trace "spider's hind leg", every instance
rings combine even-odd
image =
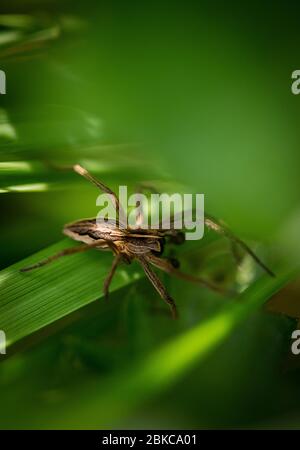
[[[214,283],[201,277],[196,276],[185,273],[181,271],[176,267],[167,259],[159,258],[154,255],[150,255],[148,260],[152,264],[163,271],[178,278],[188,281],[200,284],[210,289],[223,295],[234,294],[225,290]]]
[[[111,283],[113,277],[119,264],[121,259],[121,255],[116,255],[113,261],[110,271],[107,276],[107,277],[104,282],[103,288],[103,292],[106,300],[108,300],[109,292],[109,287]]]
[[[96,247],[100,245],[99,242],[96,241],[92,243],[65,249],[38,262],[29,266],[20,269],[20,272],[25,272],[33,270],[39,268],[52,262],[60,258],[60,257],[74,254],[86,251],[90,249],[91,248]]]
[[[164,301],[169,305],[173,319],[174,319],[178,318],[178,314],[175,302],[174,301],[169,294],[161,281],[154,271],[153,271],[148,262],[145,258],[141,257],[139,259],[140,264],[141,264],[146,275],[156,290]]]

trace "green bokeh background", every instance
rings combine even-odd
[[[49,42],[33,57],[0,59],[0,67],[7,73],[7,95],[0,98],[0,107],[7,112],[10,122],[17,132],[18,140],[1,138],[1,161],[36,161],[45,164],[95,160],[103,181],[115,188],[120,184],[133,185],[140,179],[157,179],[179,184],[187,192],[205,193],[206,209],[227,222],[238,233],[247,239],[268,245],[299,212],[300,122],[300,97],[291,94],[291,72],[299,67],[299,22],[300,7],[297,2],[188,2],[17,1],[1,0],[0,14],[26,14],[35,19],[33,28],[44,29],[59,27],[61,34]],[[298,369],[284,370],[289,347],[289,336],[296,323],[287,317],[258,311],[224,342],[221,347],[164,393],[108,426],[115,427],[195,428],[200,427],[298,427],[300,423]],[[139,300],[156,298],[149,291],[147,281],[141,280],[133,292],[114,294],[112,306],[104,313],[99,305],[96,317],[84,317],[17,353],[1,365],[0,382],[7,395],[2,398],[0,427],[38,426],[36,407],[42,403],[45,409],[61,408],[60,402],[69,388],[70,379],[79,398],[82,385],[108,377],[157,348],[170,336],[179,332],[163,318],[152,317]],[[63,224],[80,217],[93,216],[97,213],[94,188],[73,182],[72,175],[66,175],[66,182],[52,189],[56,174],[31,174],[30,182],[49,182],[46,192],[1,193],[1,244],[0,263],[3,268],[60,239]],[[196,323],[213,313],[223,301],[206,292],[200,300],[197,288],[175,281],[166,281],[181,307],[189,308],[193,318],[184,325]],[[82,414],[74,410],[73,427],[82,427]],[[16,184],[8,175],[1,175],[1,187]],[[27,406],[28,416],[17,406],[20,401]],[[62,412],[61,427],[67,426]],[[88,414],[97,416],[97,408]],[[22,184],[28,183],[25,172]],[[91,152],[93,145],[100,149]]]

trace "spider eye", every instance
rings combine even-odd
[[[163,254],[165,243],[165,238],[164,238],[159,241],[159,248],[160,246],[159,250],[155,249],[155,251],[153,248],[154,253],[159,256]]]
[[[170,237],[170,242],[177,245],[183,244],[185,241],[185,234],[181,231],[177,233]]]
[[[168,258],[169,261],[175,269],[178,269],[180,267],[180,263],[176,258],[170,257],[172,258]]]

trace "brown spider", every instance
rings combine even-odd
[[[104,283],[104,295],[108,298],[109,287],[118,265],[122,262],[129,264],[135,259],[140,263],[147,277],[165,302],[169,305],[174,319],[178,316],[175,303],[158,277],[150,265],[152,265],[168,273],[182,279],[198,283],[219,292],[225,292],[219,287],[205,279],[181,272],[178,268],[177,260],[161,258],[165,239],[167,239],[173,243],[178,244],[184,241],[184,232],[172,229],[172,221],[169,229],[152,229],[148,230],[136,228],[121,229],[116,222],[108,219],[100,223],[94,218],[80,220],[67,225],[63,228],[63,233],[74,240],[84,243],[84,245],[66,249],[35,264],[20,270],[24,272],[43,266],[63,256],[85,251],[93,248],[105,250],[110,249],[115,255],[111,269]],[[228,238],[234,246],[238,245],[252,257],[270,276],[274,276],[273,272],[256,256],[250,248],[227,228],[211,216],[205,215],[204,223],[207,227]],[[114,200],[114,206],[117,212],[121,208],[117,195],[101,182],[96,179],[85,169],[79,165],[74,165],[73,170],[94,184],[101,190],[111,195]]]

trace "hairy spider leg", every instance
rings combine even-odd
[[[110,271],[107,276],[107,277],[104,282],[103,287],[103,292],[106,300],[108,300],[109,292],[109,288],[113,277],[120,262],[122,258],[123,257],[119,254],[117,254],[114,258]]]
[[[92,248],[97,247],[101,247],[101,244],[97,241],[95,241],[95,242],[74,247],[65,249],[34,264],[20,269],[21,272],[25,272],[30,271],[48,264],[60,258],[60,257],[74,254],[86,251]]]
[[[139,257],[138,259],[143,268],[144,271],[146,275],[154,287],[161,297],[169,306],[170,307],[173,319],[177,319],[178,318],[178,314],[175,302],[174,301],[169,294],[161,281],[154,271],[153,271],[148,262],[144,257]]]
[[[218,234],[223,236],[230,240],[234,245],[241,248],[252,257],[257,264],[269,275],[274,278],[275,276],[274,272],[265,265],[261,260],[247,244],[233,233],[230,229],[212,216],[205,213],[204,223],[206,227],[212,230]],[[165,234],[177,231],[173,227],[176,220],[176,215],[171,219],[170,226],[170,230],[165,230]],[[236,248],[234,251],[234,257],[236,257]],[[163,229],[163,222],[161,226]]]
[[[223,289],[217,285],[201,277],[196,276],[184,273],[176,268],[172,264],[169,260],[157,257],[155,255],[151,255],[146,258],[153,265],[167,273],[181,279],[192,282],[200,284],[210,289],[223,295],[233,295],[234,293]]]
[[[114,206],[116,210],[118,216],[125,219],[125,213],[119,201],[118,197],[115,192],[114,192],[108,187],[89,173],[85,168],[78,164],[77,164],[73,166],[73,170],[80,175],[92,183],[101,190],[106,193],[111,195],[113,197],[114,201]]]
[[[226,237],[239,246],[254,259],[255,262],[267,273],[272,277],[275,277],[275,275],[260,259],[245,242],[240,239],[225,226],[215,219],[214,217],[206,215],[205,218],[205,225],[217,233]]]

